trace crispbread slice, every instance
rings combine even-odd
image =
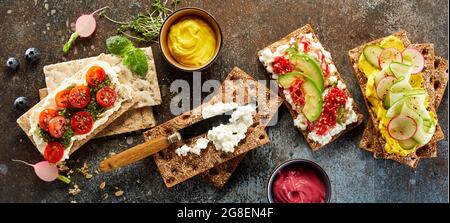
[[[448,60],[445,59],[441,57],[436,57],[435,64],[436,71],[435,71],[437,75],[434,75],[432,81],[435,90],[436,98],[435,102],[436,106],[436,111],[439,106],[444,95],[445,91],[447,88],[448,81],[449,77],[448,72]]]
[[[244,159],[247,153],[244,153],[244,154],[230,160],[217,166],[210,169],[202,174],[201,175],[202,178],[213,185],[214,186],[218,188],[223,188],[226,183],[237,168],[242,160]],[[254,134],[256,133],[251,133]]]
[[[360,112],[357,103],[353,103],[353,109],[358,117],[357,122],[351,124],[347,126],[345,130],[334,136],[332,138],[328,143],[322,145],[308,138],[308,133],[309,133],[308,129],[304,130],[297,128],[302,134],[306,140],[308,144],[313,151],[317,151],[318,149],[322,148],[332,142],[339,138],[339,137],[357,126],[363,122],[363,116]],[[298,36],[302,34],[308,34],[308,33],[312,34],[314,40],[319,41],[317,37],[314,32],[313,27],[309,24],[308,24],[294,31],[283,38],[273,43],[267,47],[273,52],[277,47],[281,45],[288,44],[291,38]],[[288,108],[293,119],[297,119],[297,113],[286,100],[285,104]],[[345,91],[349,98],[353,98],[347,87],[346,87]],[[336,75],[338,79],[345,83],[345,82],[341,76],[337,71]],[[284,99],[286,98],[283,93],[279,91],[279,95]],[[261,56],[262,50],[258,52],[258,56]],[[333,62],[330,63],[334,64]],[[271,76],[271,74],[268,75]]]
[[[108,119],[105,123],[98,126],[91,134],[87,135],[85,139],[76,141],[73,144],[70,151],[69,150],[69,155],[77,150],[88,141],[97,134],[119,117],[125,112],[135,105],[139,100],[139,95],[133,95],[131,100],[124,101],[120,108],[120,109],[114,112]],[[41,101],[38,103],[20,117],[17,120],[17,122],[22,129],[27,135],[34,145],[37,146],[33,139],[31,134],[28,133],[31,127],[29,123],[29,119],[32,112],[35,109],[39,108],[43,103],[43,101]]]
[[[434,87],[432,85],[431,78],[434,74],[434,60],[435,62],[434,48],[432,44],[411,44],[405,31],[401,30],[393,35],[401,39],[406,47],[413,47],[420,51],[425,56],[425,67],[422,72],[425,80],[424,86],[428,93],[430,98],[434,99],[435,97]],[[369,141],[371,139],[363,137],[360,144],[373,153],[375,158],[382,158],[394,160],[412,167],[414,168],[418,165],[419,158],[415,152],[405,157],[401,157],[391,154],[386,154],[382,148],[385,142],[379,134],[380,133],[373,128],[376,131],[370,132],[365,131],[369,136],[371,133],[374,138],[373,140]],[[355,48],[349,51],[349,56],[354,68],[355,76],[358,80],[361,91],[364,95],[367,79],[363,73],[358,69],[358,61],[364,47],[369,44],[376,44],[382,41],[386,36]],[[379,122],[375,114],[371,109],[368,101],[366,97],[364,98],[373,126],[378,126]],[[445,137],[438,123],[436,132],[430,143],[431,147],[437,141],[442,139]],[[435,112],[435,101],[430,99],[430,104],[429,109]]]
[[[100,60],[106,61],[112,65],[116,65],[122,68],[122,72],[119,77],[121,79],[126,79],[126,81],[121,81],[129,83],[129,86],[135,90],[140,97],[140,99],[134,107],[136,108],[152,106],[160,104],[162,100],[158,83],[152,50],[150,46],[146,48],[141,48],[147,56],[148,60],[148,71],[144,80],[131,73],[129,69],[121,63],[122,59],[116,56],[109,54],[103,54],[93,57],[85,58],[63,62],[44,66],[43,70],[48,91],[50,93],[54,90],[61,84],[63,80],[72,76],[85,67],[95,61]]]
[[[105,137],[108,136],[121,134],[125,133],[132,132],[153,127],[157,124],[153,114],[152,107],[148,106],[149,107],[133,108],[131,109],[118,118],[94,137],[95,138]],[[46,97],[48,93],[47,89],[43,88],[44,89],[39,89],[39,94],[40,100]]]
[[[189,154],[187,156],[181,157],[175,154],[175,149],[182,145],[182,143],[172,145],[167,149],[158,153],[154,157],[156,164],[167,187],[172,187],[182,182],[200,174],[210,169],[260,146],[266,144],[269,140],[265,130],[265,125],[271,115],[276,112],[282,102],[281,98],[238,68],[234,68],[227,77],[224,83],[222,84],[220,93],[216,95],[208,102],[199,107],[194,109],[149,130],[144,133],[144,139],[149,140],[156,137],[167,136],[179,129],[201,120],[201,108],[206,105],[221,102],[230,102],[234,101],[240,104],[245,104],[251,101],[258,101],[258,106],[257,115],[254,116],[255,122],[248,130],[246,138],[240,142],[236,149],[233,153],[226,153],[216,150],[211,142],[206,149],[201,151],[201,155]],[[185,142],[187,145],[191,145],[197,139],[206,135],[202,135]],[[246,96],[241,99],[240,95]]]
[[[211,169],[202,174],[201,173],[201,177],[216,187],[221,188],[224,186],[231,176],[235,171],[247,153],[244,154],[239,156],[233,159]],[[276,113],[272,113],[268,118],[268,120],[271,120]],[[278,105],[281,106],[281,103]],[[261,124],[264,125],[265,127],[265,124]]]
[[[448,66],[448,61],[441,57],[436,57],[435,64],[434,62],[435,70],[433,77],[432,77],[435,94],[435,105],[437,109],[440,105],[441,101],[446,89],[448,81],[448,72],[447,74]],[[373,138],[377,134],[374,130],[373,122],[369,120],[365,129],[362,137],[360,143],[360,148],[373,152],[377,149],[376,147],[381,145],[377,145]],[[436,157],[437,154],[436,143],[432,143],[417,150],[416,153],[419,158],[431,158]]]

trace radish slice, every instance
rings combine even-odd
[[[380,68],[381,67],[383,69],[388,66],[391,62],[402,62],[402,56],[401,52],[394,48],[387,48],[382,50],[378,58],[378,63]]]
[[[406,48],[402,53],[402,57],[405,63],[412,66],[413,67],[412,72],[414,74],[418,73],[422,71],[424,67],[425,60],[422,54],[418,50],[411,48]]]
[[[96,26],[96,21],[92,13],[87,15],[85,14],[86,15],[82,15],[77,19],[75,27],[76,27],[76,31],[75,32],[81,37],[88,37],[94,33]]]
[[[417,125],[416,121],[412,118],[408,116],[404,115],[398,115],[391,119],[391,120],[388,125],[388,132],[391,137],[397,140],[406,140],[412,138],[415,134],[417,130]]]
[[[377,92],[377,96],[381,99],[385,98],[384,97],[387,93],[390,88],[395,82],[397,80],[395,77],[391,76],[387,76],[387,77],[382,78],[379,82],[376,89]]]
[[[31,164],[21,160],[14,160],[12,161],[19,162],[20,162],[32,167],[33,167],[36,174],[40,179],[47,182],[51,182],[57,179],[59,175],[58,169],[56,166],[56,165],[51,164],[47,161],[42,161],[35,164]]]

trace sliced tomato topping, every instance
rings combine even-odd
[[[99,105],[103,107],[109,107],[113,105],[116,99],[116,95],[117,95],[114,89],[110,87],[104,87],[97,92],[96,96],[96,100]]]
[[[64,147],[61,143],[57,142],[49,142],[46,147],[44,151],[44,157],[48,162],[52,163],[56,163],[60,161],[63,157],[64,153]]]
[[[91,93],[88,87],[83,85],[81,86],[76,86],[70,90],[69,99],[70,104],[74,107],[77,108],[84,108],[88,105],[90,101]]]
[[[56,116],[49,121],[49,125],[48,126],[50,135],[55,138],[61,138],[64,134],[67,129],[67,122],[65,118],[61,116]]]
[[[61,108],[66,108],[70,106],[69,98],[70,92],[70,90],[66,89],[61,91],[56,94],[55,99],[56,105]]]
[[[43,130],[48,131],[49,129],[49,121],[53,118],[57,116],[58,116],[58,111],[54,109],[46,109],[42,111],[39,116],[39,125]]]
[[[103,83],[106,77],[106,74],[103,68],[99,66],[93,66],[89,68],[86,75],[86,80],[89,86],[94,87],[98,86],[99,84]]]
[[[90,132],[93,127],[93,119],[90,113],[85,111],[81,111],[76,113],[71,117],[71,126],[74,132],[78,134],[85,134],[89,132]]]

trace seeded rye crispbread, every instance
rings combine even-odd
[[[358,116],[357,121],[351,124],[346,126],[345,130],[342,131],[336,135],[333,136],[331,140],[327,143],[322,145],[308,138],[309,129],[303,130],[297,127],[297,128],[303,135],[312,150],[315,151],[331,143],[337,139],[342,135],[349,131],[357,126],[362,123],[363,119],[363,115],[359,111],[359,109],[356,102],[353,105],[353,109]],[[277,47],[281,45],[288,44],[291,38],[294,38],[300,35],[311,33],[315,41],[320,42],[314,32],[313,27],[309,24],[308,24],[294,31],[278,41],[272,44],[267,47],[273,52],[275,51]],[[294,120],[297,118],[297,110],[296,112],[286,100],[285,104],[289,110],[291,115]],[[334,75],[341,81],[345,84],[345,82],[341,76],[337,71]],[[347,87],[345,91],[349,98],[353,98]],[[280,91],[279,94],[284,100],[285,98],[284,93]],[[261,56],[262,50],[258,52],[258,57]],[[271,78],[271,74],[268,73],[270,78]]]
[[[167,187],[172,187],[176,185],[230,160],[246,153],[269,142],[268,136],[265,131],[265,126],[270,118],[275,113],[282,102],[282,99],[265,87],[261,85],[254,79],[243,71],[238,68],[234,68],[227,77],[221,87],[221,91],[208,102],[192,110],[174,118],[145,132],[143,137],[147,141],[160,136],[168,136],[179,129],[201,120],[201,107],[219,102],[235,102],[241,104],[245,104],[252,101],[258,101],[257,115],[254,116],[254,124],[249,127],[245,138],[238,145],[233,153],[226,153],[215,149],[213,143],[209,143],[207,148],[201,151],[201,155],[190,154],[180,157],[175,152],[176,148],[180,147],[184,143],[179,143],[172,145],[167,149],[160,152],[154,155],[155,162]],[[206,135],[206,134],[194,138],[185,142],[188,145],[192,145],[197,139]],[[244,101],[236,101],[239,92],[246,96]],[[232,84],[225,84],[229,82],[233,80]],[[219,179],[214,179],[215,182],[219,182]]]
[[[375,158],[391,159],[409,166],[413,168],[417,167],[420,157],[415,153],[402,157],[392,154],[385,153],[384,148],[385,142],[382,138],[378,130],[372,126],[378,126],[379,121],[374,112],[370,109],[368,100],[364,96],[364,100],[370,116],[369,125],[372,124],[364,133],[359,146],[373,153]],[[392,35],[400,39],[404,43],[405,47],[411,47],[417,49],[424,55],[425,61],[425,66],[422,72],[424,77],[424,86],[430,98],[429,109],[434,112],[435,108],[435,101],[436,95],[432,81],[432,77],[434,76],[435,68],[435,61],[434,46],[431,44],[411,44],[410,40],[408,39],[406,31],[402,30]],[[364,47],[369,44],[377,44],[387,37],[383,37],[360,46],[349,51],[350,60],[353,65],[354,71],[362,92],[364,95],[367,79],[364,73],[361,72],[358,67],[358,61]],[[436,146],[435,142],[444,138],[443,132],[438,123],[437,124],[436,132],[428,145],[424,146],[419,150],[424,151],[436,151]],[[426,153],[433,153],[431,152],[423,152]]]

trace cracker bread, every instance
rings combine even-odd
[[[122,68],[122,72],[119,77],[127,80],[122,82],[128,82],[131,87],[136,91],[140,98],[140,101],[133,107],[138,108],[159,105],[162,101],[159,87],[156,72],[152,51],[151,47],[141,49],[146,53],[148,61],[148,72],[145,79],[142,79],[131,73],[129,69],[121,63],[122,59],[111,54],[101,54],[98,56],[80,59],[58,63],[44,66],[43,71],[45,76],[45,80],[49,93],[55,90],[65,78],[70,77],[88,65],[95,61],[100,60],[107,61],[109,64],[116,65]]]
[[[240,142],[233,153],[226,153],[216,150],[213,144],[209,143],[208,147],[202,151],[200,156],[193,154],[189,154],[183,157],[176,155],[175,150],[183,144],[179,143],[170,146],[169,148],[154,155],[155,162],[167,187],[172,187],[182,182],[200,174],[210,169],[269,142],[268,136],[265,131],[265,125],[269,122],[268,117],[275,113],[282,102],[282,99],[268,89],[258,83],[250,76],[238,68],[234,68],[227,77],[221,88],[220,93],[214,96],[211,100],[196,108],[149,130],[144,133],[144,139],[148,141],[152,138],[169,135],[175,131],[198,121],[202,119],[201,112],[202,106],[219,102],[235,102],[241,104],[245,104],[251,101],[258,101],[257,115],[254,116],[255,123],[248,129],[247,137]],[[191,145],[197,139],[206,135],[206,134],[194,138],[185,142],[187,145]],[[241,93],[245,96],[242,100],[236,98]],[[267,99],[271,99],[268,103],[264,103]]]
[[[356,102],[353,105],[353,109],[358,117],[356,122],[351,124],[347,126],[345,130],[332,137],[332,139],[327,143],[322,145],[308,138],[308,133],[309,133],[308,129],[302,131],[300,128],[296,127],[302,134],[306,140],[308,144],[313,151],[316,151],[339,138],[339,137],[357,126],[363,122],[363,116],[360,112]],[[309,24],[308,24],[296,30],[279,40],[266,47],[267,48],[274,52],[278,46],[283,45],[289,43],[290,39],[299,35],[311,33],[314,40],[319,41],[317,37],[314,32],[313,27]],[[297,117],[297,111],[295,111],[289,103],[290,102],[285,101],[284,105],[285,104],[289,110],[294,121]],[[335,74],[340,81],[345,82],[341,76],[337,71]],[[346,87],[345,91],[349,98],[353,98],[347,87]],[[285,98],[284,93],[280,90],[279,94],[284,100]],[[258,57],[261,56],[262,50],[258,52]],[[270,78],[271,78],[271,74],[267,72]],[[333,62],[330,63],[334,64]]]
[[[439,106],[447,88],[448,81],[449,77],[448,72],[448,60],[445,59],[441,57],[436,57],[435,64],[435,73],[436,73],[433,77],[432,81],[434,88],[436,96],[435,97],[436,111]]]
[[[152,107],[148,106],[149,107],[133,108],[131,109],[118,118],[94,137],[95,138],[105,137],[108,136],[121,134],[150,128],[155,126],[156,122],[155,118],[153,114]],[[48,89],[44,88],[39,90],[39,94],[40,100],[44,99],[48,94],[47,90]]]
[[[77,150],[88,141],[97,134],[119,117],[125,112],[129,110],[132,107],[139,101],[139,97],[137,95],[133,95],[131,100],[125,101],[120,108],[120,109],[113,113],[108,119],[105,123],[99,126],[90,134],[86,138],[82,140],[75,141],[72,146],[69,152],[69,155]],[[22,129],[27,135],[34,145],[36,145],[31,134],[28,133],[31,127],[29,121],[30,116],[33,111],[41,106],[45,101],[41,101],[38,103],[17,119],[17,122]]]
[[[385,142],[379,133],[376,128],[372,127],[365,131],[366,136],[368,135],[372,135],[373,140],[363,137],[361,141],[360,146],[374,153],[374,158],[382,158],[394,160],[414,168],[418,165],[419,158],[415,152],[405,157],[401,157],[391,154],[384,153],[384,148]],[[431,99],[435,98],[435,93],[434,88],[431,83],[431,77],[434,76],[434,62],[435,58],[434,51],[434,46],[431,44],[411,44],[405,31],[401,30],[402,31],[392,34],[404,42],[405,47],[411,47],[415,48],[424,54],[425,60],[425,66],[423,71],[422,71],[424,79],[424,87],[427,91]],[[369,44],[377,44],[387,37],[383,37],[360,46],[349,51],[350,60],[353,65],[355,77],[357,78],[362,93],[364,94],[367,80],[364,73],[361,72],[358,67],[358,61],[364,47]],[[363,97],[371,119],[368,123],[372,122],[373,126],[378,126],[379,122],[375,114],[371,109],[368,101],[366,97]],[[438,123],[437,125],[436,132],[433,137],[433,138],[428,146],[433,147],[434,143],[435,142],[444,138],[444,135]],[[435,101],[430,99],[430,103],[429,109],[435,113]],[[433,148],[429,149],[429,150],[433,150]]]
[[[202,178],[210,183],[214,186],[218,188],[222,188],[224,186],[231,176],[235,171],[239,165],[240,163],[246,155],[246,153],[244,154],[239,156],[233,159],[211,169],[202,174],[201,175]],[[275,112],[268,117],[269,121],[270,120],[277,114]],[[281,106],[281,103],[278,105]]]
[[[226,183],[230,178],[237,168],[242,160],[244,159],[247,153],[244,153],[244,154],[230,160],[210,169],[204,173],[201,174],[200,177],[210,183],[214,186],[218,188],[223,188]],[[254,134],[258,134],[256,133],[251,133]]]
[[[432,78],[433,82],[434,83],[438,82],[440,84],[434,84],[435,98],[435,105],[437,109],[441,102],[441,100],[445,92],[447,86],[448,80],[448,72],[447,74],[448,66],[448,61],[440,57],[436,57],[435,63],[435,70],[434,74]],[[371,152],[375,151],[377,146],[380,147],[380,145],[375,145],[375,142],[373,138],[376,133],[373,131],[374,127],[372,122],[373,121],[369,120],[365,129],[362,137],[360,143],[360,148],[367,150]],[[424,146],[416,151],[417,156],[420,158],[431,158],[436,157],[437,154],[436,143],[431,143],[431,144]]]

